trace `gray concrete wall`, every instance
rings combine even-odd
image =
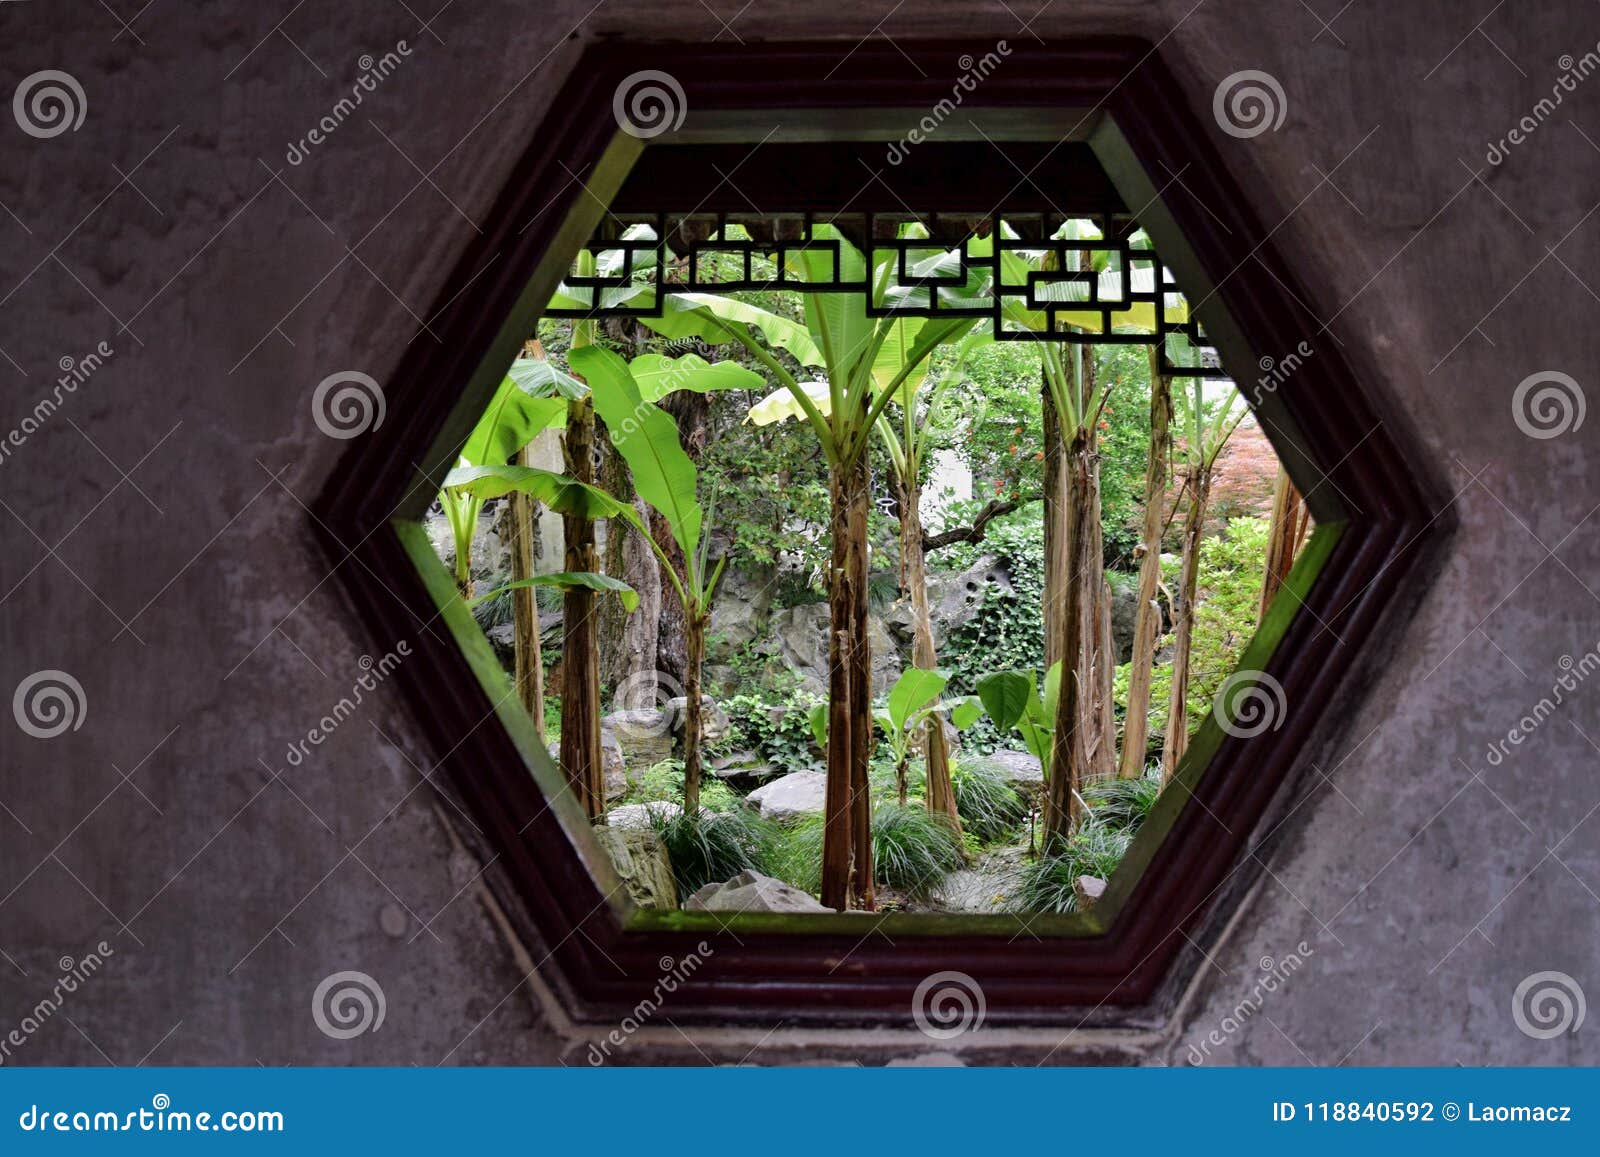
[[[371,645],[352,630],[305,532],[305,508],[343,447],[312,423],[310,391],[333,372],[390,373],[584,39],[616,34],[710,38],[832,37],[958,35],[977,45],[1100,30],[1151,37],[1200,108],[1230,73],[1260,68],[1280,80],[1288,105],[1282,129],[1248,140],[1216,137],[1358,371],[1438,460],[1460,526],[1441,580],[1394,632],[1391,665],[1350,703],[1261,856],[1266,868],[1237,918],[1207,929],[1204,961],[1170,1016],[1134,1033],[973,1033],[943,1048],[970,1061],[1180,1063],[1215,1030],[1208,1063],[1600,1063],[1596,1027],[1542,1041],[1516,1028],[1512,994],[1530,973],[1558,971],[1600,994],[1599,690],[1586,685],[1495,764],[1486,753],[1600,639],[1597,420],[1549,440],[1525,436],[1513,419],[1512,392],[1530,373],[1561,370],[1590,391],[1600,359],[1600,79],[1581,80],[1548,117],[1534,107],[1600,38],[1600,12],[1578,0],[1468,10],[1454,3],[1353,3],[1324,28],[1305,6],[1252,0],[1052,4],[1025,31],[1004,5],[956,0],[818,8],[782,0],[704,5],[688,1],[448,5],[430,26],[389,0],[286,9],[113,2],[127,28],[102,5],[15,4],[0,11],[2,96],[39,69],[70,72],[88,100],[81,129],[38,140],[0,116],[0,427],[18,430],[61,373],[106,341],[113,354],[0,464],[0,682],[7,693],[37,670],[68,671],[83,687],[82,725],[48,741],[0,726],[0,1035],[104,942],[112,953],[6,1063],[528,1063],[583,1056],[498,928],[421,772],[429,756],[391,688],[381,690],[296,767],[285,754],[351,686]],[[931,1050],[914,1032],[796,1036],[768,1025],[692,1032],[692,1044],[659,1024],[630,1043],[623,1060],[912,1058]],[[341,1042],[318,1030],[309,1009],[318,982],[346,968],[377,977],[387,1000],[383,1029]],[[284,153],[347,92],[363,54],[382,55],[403,38],[413,54],[302,164]],[[1234,1011],[1303,941],[1303,963],[1249,1016]],[[1484,156],[1525,115],[1541,119],[1498,167]]]

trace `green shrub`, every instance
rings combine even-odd
[[[1093,876],[1108,881],[1132,840],[1130,831],[1117,829],[1090,817],[1059,852],[1040,856],[1025,868],[1015,898],[1015,910],[1027,912],[1068,913],[1078,910],[1074,882],[1080,876]]]
[[[957,808],[964,830],[982,844],[990,844],[1009,840],[1027,817],[1030,809],[1028,803],[996,764],[984,759],[961,760],[952,771],[952,780]]]
[[[681,803],[684,797],[685,770],[681,759],[668,759],[655,764],[643,774],[628,795],[628,802],[653,802],[662,801]],[[715,812],[726,812],[741,808],[742,798],[721,781],[708,774],[703,774],[701,785],[701,805],[704,810]]]
[[[718,746],[727,750],[747,749],[755,751],[762,759],[788,772],[820,768],[824,759],[815,744],[809,721],[809,711],[825,698],[796,688],[776,701],[751,694],[733,696],[723,701],[722,707],[732,723],[729,736]]]
[[[948,822],[919,804],[903,807],[887,801],[877,806],[872,822],[876,884],[919,898],[926,895],[946,874],[963,864],[963,847]],[[820,890],[824,819],[819,814],[777,834],[768,846],[768,873],[814,895]]]
[[[1150,768],[1143,776],[1133,779],[1110,779],[1097,781],[1084,789],[1083,798],[1090,808],[1093,820],[1114,830],[1135,834],[1144,821],[1161,793],[1160,768]]]
[[[872,820],[875,875],[878,883],[913,897],[923,897],[949,872],[961,866],[964,861],[963,850],[953,828],[943,816],[930,812],[923,806],[901,806],[896,803],[883,803],[877,807]]]
[[[769,841],[763,822],[747,809],[712,811],[702,808],[696,815],[656,808],[648,810],[651,825],[666,848],[680,902],[707,883],[720,883],[748,869],[767,872],[765,850]]]

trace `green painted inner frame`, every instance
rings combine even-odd
[[[577,252],[590,236],[645,145],[620,131],[605,151],[569,214],[429,451],[389,524],[419,573],[446,629],[452,634],[532,777],[625,930],[747,934],[805,932],[863,936],[875,933],[928,937],[970,935],[1078,939],[1102,936],[1112,928],[1227,736],[1212,709],[1196,732],[1171,781],[1134,838],[1094,909],[1077,913],[861,913],[814,915],[667,911],[643,908],[628,897],[607,855],[591,835],[589,821],[520,705],[513,685],[433,549],[421,522],[444,476]],[[1085,112],[1067,133],[1046,140],[1086,139],[1127,205],[1142,205],[1136,216],[1186,292],[1203,291],[1202,305],[1192,307],[1226,366],[1254,366],[1256,357],[1177,226],[1163,195],[1108,115]],[[1269,417],[1267,435],[1286,470],[1307,497],[1315,526],[1281,591],[1243,652],[1237,670],[1264,670],[1349,524],[1346,512],[1329,489],[1303,484],[1309,472],[1321,473],[1299,446],[1294,424],[1274,390],[1247,400],[1255,414]],[[1049,126],[1070,120],[1075,110],[1039,110],[1036,120],[1010,110],[1007,122]],[[830,122],[820,136],[871,140],[879,134],[870,129],[858,134]],[[711,140],[742,130],[712,127]],[[1012,131],[1005,140],[1031,139]],[[736,126],[747,113],[728,118]]]

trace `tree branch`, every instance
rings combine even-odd
[[[930,535],[925,532],[923,536],[923,551],[925,555],[941,548],[958,543],[978,543],[985,537],[987,525],[994,520],[1017,509],[1023,501],[1009,500],[990,500],[974,517],[971,525],[949,529],[937,534]]]

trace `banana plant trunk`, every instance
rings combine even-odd
[[[1122,747],[1118,767],[1119,778],[1138,778],[1143,774],[1149,741],[1149,718],[1155,657],[1162,627],[1159,603],[1161,540],[1163,525],[1163,507],[1170,450],[1170,427],[1172,408],[1170,379],[1159,372],[1159,354],[1151,352],[1150,440],[1146,468],[1138,593]]]
[[[829,580],[830,630],[829,721],[821,902],[840,911],[854,907],[871,911],[874,907],[870,798],[867,776],[873,741],[870,701],[870,652],[866,629],[868,561],[867,549],[870,484],[869,466],[864,454],[854,463],[834,470],[830,482],[832,549]]]
[[[1187,488],[1190,501],[1184,524],[1180,583],[1175,611],[1174,648],[1170,702],[1162,761],[1162,785],[1170,782],[1186,750],[1188,741],[1187,699],[1198,581],[1199,556],[1212,476],[1209,466],[1192,469]]]
[[[1089,577],[1083,565],[1090,531],[1084,497],[1090,492],[1092,451],[1086,430],[1080,429],[1073,433],[1060,468],[1064,491],[1051,509],[1051,519],[1062,548],[1066,565],[1060,579],[1059,602],[1046,606],[1046,633],[1056,637],[1056,653],[1064,658],[1060,676],[1044,818],[1045,852],[1058,852],[1078,827],[1081,808],[1080,788],[1085,774],[1087,732],[1092,722],[1085,709],[1093,699],[1081,682],[1082,665],[1078,660],[1084,645],[1084,613]]]
[[[901,528],[902,558],[913,614],[913,636],[912,663],[917,669],[936,670],[937,662],[928,594],[920,506],[920,489],[915,480],[902,478],[898,480]],[[951,778],[948,746],[943,719],[934,714],[925,723],[926,802],[929,811],[947,816],[959,836],[961,830]],[[902,774],[901,804],[905,802],[904,779]]]
[[[545,743],[544,677],[536,590],[531,587],[519,587],[512,592],[515,683],[521,703],[530,716],[541,743]],[[515,491],[511,497],[511,575],[513,582],[529,579],[535,575],[535,532],[536,503],[529,495]],[[525,447],[517,454],[517,464],[526,467],[534,465],[529,447]]]
[[[685,612],[685,640],[686,660],[684,684],[686,699],[684,726],[682,742],[685,772],[684,799],[685,812],[692,817],[699,809],[702,774],[701,750],[703,737],[702,669],[705,655],[707,615],[697,607]]]
[[[1046,378],[1043,385],[1042,414],[1042,435],[1044,459],[1042,490],[1045,508],[1043,601],[1045,666],[1048,671],[1061,657],[1060,645],[1061,634],[1050,625],[1063,606],[1062,596],[1064,577],[1070,568],[1067,542],[1062,533],[1065,477],[1065,447],[1061,422]]]
[[[1274,493],[1263,585],[1259,603],[1258,622],[1264,620],[1274,598],[1286,580],[1309,527],[1309,516],[1302,498],[1287,472],[1280,466]]]
[[[575,585],[564,592],[564,636],[562,662],[562,720],[559,761],[577,797],[591,819],[599,819],[605,807],[600,728],[599,668],[593,590]],[[592,402],[587,397],[570,403],[564,449],[567,476],[585,484],[594,485],[594,414]],[[565,570],[576,572],[595,572],[599,570],[593,523],[578,515],[565,515]]]

